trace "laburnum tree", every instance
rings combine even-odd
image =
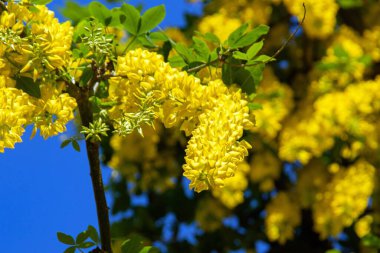
[[[39,132],[44,139],[65,132],[68,122],[75,119],[79,133],[62,142],[62,147],[70,145],[79,151],[78,141],[85,141],[97,209],[99,232],[91,225],[83,232],[74,237],[58,231],[58,239],[67,246],[66,253],[79,252],[137,253],[150,252],[360,252],[377,252],[380,247],[379,135],[380,89],[380,4],[374,0],[274,0],[204,1],[204,14],[201,18],[187,15],[187,25],[184,29],[168,28],[162,29],[159,25],[165,16],[165,7],[161,5],[146,10],[124,3],[111,9],[96,1],[84,6],[69,1],[61,13],[71,20],[61,23],[45,5],[48,1],[40,0],[0,1],[0,153],[21,141],[26,126],[33,125],[33,136]],[[101,173],[101,164],[110,166],[115,171],[107,188],[113,196],[112,203],[106,203]],[[110,225],[109,211],[121,219]],[[144,205],[131,200],[144,197]]]

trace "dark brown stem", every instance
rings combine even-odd
[[[89,162],[90,168],[90,172],[96,204],[97,210],[98,223],[100,232],[102,250],[108,253],[112,253],[111,242],[110,224],[109,219],[107,202],[106,201],[100,165],[99,154],[99,143],[93,142],[89,139],[90,140],[86,140],[86,144],[87,154]],[[89,127],[89,125],[93,120],[93,114],[91,104],[89,100],[90,94],[90,89],[86,88],[76,88],[77,92],[74,93],[77,100],[80,115],[82,122],[82,126]]]

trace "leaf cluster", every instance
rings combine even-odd
[[[255,92],[262,78],[262,74],[265,64],[276,59],[266,55],[258,55],[263,47],[264,43],[260,38],[269,32],[269,27],[265,25],[260,25],[249,30],[249,24],[245,23],[230,34],[225,41],[221,41],[215,34],[211,33],[202,34],[198,32],[192,39],[194,43],[188,47],[181,43],[173,43],[173,47],[177,54],[169,59],[170,64],[174,67],[179,67],[190,72],[197,72],[204,68],[211,67],[222,69],[222,78],[225,84],[229,85],[234,84],[238,84],[246,93],[251,94]]]
[[[86,230],[80,233],[74,238],[73,236],[60,232],[57,233],[57,236],[58,240],[64,244],[70,246],[63,252],[66,253],[74,253],[78,250],[79,252],[83,252],[82,250],[97,246],[100,244],[100,238],[97,230],[92,226],[90,224]]]

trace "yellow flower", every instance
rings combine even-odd
[[[360,160],[346,169],[340,169],[334,176],[331,182],[319,192],[313,206],[313,215],[315,223],[314,229],[320,233],[320,238],[325,238],[330,235],[336,236],[346,227],[350,226],[359,215],[364,211],[367,206],[369,198],[374,188],[374,180],[375,168],[370,164],[364,160]]]
[[[210,81],[207,85],[202,85],[199,79],[184,72],[170,67],[158,54],[140,49],[130,51],[123,57],[119,57],[117,66],[116,77],[111,80],[108,100],[117,102],[116,106],[111,109],[109,115],[116,122],[120,122],[122,118],[137,119],[139,115],[144,115],[148,112],[152,115],[144,120],[131,120],[127,123],[134,126],[133,130],[143,123],[151,124],[155,118],[159,118],[166,127],[180,126],[187,135],[192,135],[187,148],[184,169],[184,175],[191,180],[190,186],[198,192],[215,186],[222,187],[225,179],[233,176],[237,166],[248,153],[249,144],[241,139],[244,129],[252,129],[253,124],[250,120],[249,109],[243,95],[240,90],[227,88],[221,80]]]
[[[222,204],[231,209],[235,208],[239,204],[243,203],[244,199],[244,192],[248,185],[247,174],[250,169],[249,163],[243,162],[239,164],[238,163],[238,167],[234,176],[226,179],[225,182],[225,186],[222,188],[214,188],[212,191],[213,196],[220,200]]]
[[[40,130],[43,137],[45,139],[63,132],[66,131],[66,124],[74,118],[73,110],[78,106],[74,98],[70,97],[67,93],[63,93],[57,96],[54,96],[46,100],[42,99],[38,99],[35,103],[38,112],[35,117],[35,128]]]
[[[299,206],[291,200],[289,196],[285,192],[281,192],[266,206],[267,215],[265,219],[265,230],[268,237],[270,241],[277,241],[281,244],[284,244],[288,240],[293,239],[295,227],[297,227],[301,222]]]
[[[361,238],[365,236],[371,232],[371,225],[373,222],[373,216],[371,215],[365,215],[365,216],[361,218],[355,223],[355,227],[354,228],[357,235]]]
[[[34,109],[34,106],[30,102],[30,96],[20,90],[13,88],[6,88],[4,84],[0,86],[0,153],[4,152],[4,148],[14,148],[14,144],[22,141],[21,137],[24,132],[24,128],[27,124],[31,123],[31,118],[30,116]],[[6,79],[0,78],[0,83]]]

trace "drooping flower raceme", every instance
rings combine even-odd
[[[374,182],[375,168],[370,164],[364,160],[359,160],[348,168],[339,168],[332,181],[319,193],[313,207],[313,214],[315,222],[315,230],[319,232],[321,238],[327,238],[328,235],[336,236],[346,227],[350,226],[354,221],[365,209],[367,207],[368,199],[372,193],[374,188]]]
[[[160,55],[139,49],[128,52],[125,57],[119,57],[117,66],[116,77],[110,80],[110,95],[108,99],[118,104],[111,110],[109,114],[117,131],[121,133],[125,131],[129,133],[135,129],[139,130],[142,123],[152,124],[154,119],[158,118],[164,123],[165,127],[179,126],[188,135],[192,135],[187,148],[184,169],[184,175],[191,180],[190,188],[200,191],[215,187],[222,187],[225,179],[233,176],[238,165],[248,153],[250,146],[246,141],[240,140],[243,135],[243,130],[252,128],[254,124],[250,121],[249,109],[240,90],[227,88],[220,79],[210,82],[206,85],[202,85],[199,79],[189,75],[186,72],[171,68],[169,64],[165,63]]]
[[[74,116],[73,111],[76,107],[76,100],[64,92],[64,84],[56,81],[58,77],[57,71],[61,69],[69,62],[72,33],[72,28],[69,22],[61,23],[54,17],[54,13],[44,6],[36,5],[32,11],[29,4],[17,3],[10,0],[6,9],[1,12],[0,19],[0,126],[0,152],[4,152],[4,148],[13,148],[15,143],[20,142],[24,129],[27,125],[34,124],[34,134],[37,129],[41,130],[41,135],[46,138],[65,131],[66,125]]]

